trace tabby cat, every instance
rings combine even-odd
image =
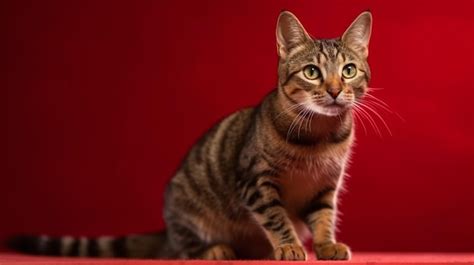
[[[72,256],[201,259],[252,259],[307,260],[307,255],[301,242],[312,237],[313,247],[317,258],[323,260],[346,260],[351,258],[350,247],[335,240],[337,200],[354,140],[353,107],[365,96],[370,75],[367,59],[372,17],[368,11],[360,14],[339,39],[312,39],[292,12],[283,11],[279,16],[276,29],[278,64],[278,87],[264,98],[260,105],[254,108],[243,109],[225,118],[206,133],[190,151],[167,187],[165,195],[164,217],[167,227],[165,231],[153,234],[112,237],[85,238],[34,236],[16,237],[11,242],[12,247],[29,253]]]

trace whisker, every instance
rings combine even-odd
[[[309,110],[305,109],[303,112],[302,118],[300,119],[298,127],[298,131],[297,133],[298,139],[300,138],[300,134],[301,128],[304,123],[304,119],[306,118],[307,112]]]
[[[372,124],[371,122],[370,124],[370,120],[367,117],[367,115],[363,113],[363,112],[359,106],[354,104],[353,108],[358,115],[360,116],[362,122],[363,118],[364,118],[369,121],[369,123],[372,127],[373,128],[374,128]]]
[[[309,130],[308,123],[309,125],[309,118],[311,115],[311,111],[308,111],[308,117],[306,119],[304,129],[307,133]]]
[[[397,113],[381,105],[374,101],[366,100],[362,103],[365,104],[374,108],[374,109],[381,108],[386,111],[390,113],[391,114],[395,115],[400,118],[404,121]]]
[[[367,93],[363,96],[365,96],[369,97],[379,102],[387,107],[389,107],[389,105],[387,103],[371,94]]]
[[[359,115],[361,114],[358,114],[356,109],[353,109],[355,110],[351,113],[353,113],[355,118],[356,118],[356,121],[360,121],[361,126],[362,125],[365,135],[367,135],[367,130],[364,123],[363,122],[363,121]]]
[[[314,116],[315,113],[312,111],[311,110],[310,116],[309,123],[308,121],[308,126],[309,130],[308,130],[311,134],[312,128],[312,120]]]
[[[364,109],[365,105],[361,104],[360,103],[361,110],[366,114],[369,119],[374,125],[376,127],[377,133],[380,136],[378,137],[383,137],[382,131],[381,130],[378,124],[375,120],[371,114],[372,113]]]
[[[297,123],[298,130],[297,133],[298,139],[300,136],[301,125],[303,124],[306,114],[307,109],[304,109],[301,116],[300,117],[300,118]],[[295,130],[296,132],[296,129]]]
[[[364,98],[364,102],[372,103],[372,104],[376,105],[381,108],[392,114],[395,114],[393,110],[392,110],[388,107],[376,101],[371,100],[366,98],[365,100]]]
[[[297,108],[302,106],[306,103],[295,103],[297,104],[290,105],[290,106],[279,113],[274,117],[273,121],[275,121],[282,115],[287,113],[292,110],[297,109]]]
[[[366,94],[366,96],[370,97],[370,99],[376,100],[370,102],[377,103],[377,105],[382,105],[386,107],[384,109],[398,117],[401,121],[406,122],[406,120],[397,112],[392,109],[387,103],[371,94]],[[367,98],[364,100],[369,101],[369,99]]]
[[[288,143],[289,137],[293,132],[294,128],[295,130],[298,123],[298,121],[301,117],[300,116],[305,109],[302,110],[300,110],[297,114],[297,115],[293,120],[289,127],[287,132],[287,136],[286,140]]]
[[[392,133],[390,129],[385,121],[373,108],[368,105],[362,103],[361,105],[366,107],[369,111],[373,112],[382,122],[387,130],[392,137]]]
[[[371,116],[360,104],[361,103],[355,103],[354,106],[357,109],[359,109],[361,113],[360,114],[368,120],[371,125],[371,126],[374,130],[379,136],[379,137],[383,137],[382,136],[380,129],[377,124]]]

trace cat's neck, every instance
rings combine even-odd
[[[350,109],[336,116],[330,116],[308,112],[304,113],[301,109],[292,108],[292,104],[286,100],[281,98],[277,93],[272,93],[269,97],[266,106],[269,117],[279,134],[289,142],[305,145],[313,145],[322,142],[337,142],[345,140],[349,136],[352,131],[353,119]]]

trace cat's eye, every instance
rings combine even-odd
[[[345,65],[342,70],[342,76],[346,79],[354,78],[356,76],[357,72],[357,67],[352,63]]]
[[[304,76],[308,79],[310,80],[314,80],[320,78],[321,74],[321,73],[318,67],[314,65],[308,65],[304,67],[303,72]]]

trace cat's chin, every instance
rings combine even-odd
[[[327,116],[337,116],[342,114],[347,111],[348,108],[345,106],[337,104],[328,105],[326,106],[322,106],[314,104],[306,104],[306,108],[317,114]]]
[[[324,113],[328,116],[337,116],[345,112],[346,110],[347,109],[343,106],[337,105],[331,105],[329,106],[323,107],[326,113]]]

